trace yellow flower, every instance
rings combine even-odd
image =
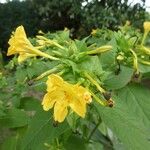
[[[150,30],[150,22],[148,21],[146,21],[146,23],[145,21],[143,25],[145,32],[149,32]]]
[[[13,34],[9,40],[9,42],[8,42],[10,46],[8,49],[7,56],[9,56],[15,54],[19,54],[18,61],[18,62],[22,62],[23,61],[29,57],[37,56],[41,56],[46,57],[52,59],[56,59],[56,58],[49,55],[40,51],[33,46],[27,38],[26,34],[24,30],[24,27],[23,26],[19,26]]]
[[[95,36],[97,32],[97,29],[92,29],[91,35]]]
[[[34,54],[30,54],[30,50],[28,54],[27,51],[28,53],[28,47],[32,47],[31,43],[29,41],[26,36],[23,26],[19,26],[16,30],[14,34],[15,35],[12,35],[8,43],[9,43],[10,46],[8,50],[7,55],[8,56],[18,53],[21,55],[18,57],[18,61],[20,62],[24,60],[28,57],[33,56],[37,56]]]
[[[91,103],[92,99],[91,100],[91,95],[88,91],[88,90],[81,86],[77,84],[73,85],[74,84],[70,84],[62,79],[60,76],[53,74],[51,75],[49,75],[47,82],[47,92],[44,97],[42,102],[43,108],[46,112],[47,111],[53,107],[54,107],[54,120],[59,122],[63,122],[68,113],[68,107],[69,107],[80,116],[83,118],[85,117],[86,109],[86,105],[87,103]]]

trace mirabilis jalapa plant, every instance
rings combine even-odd
[[[63,122],[67,114],[73,111],[81,117],[84,118],[87,111],[86,105],[92,103],[93,99],[103,106],[113,107],[114,103],[111,97],[110,91],[106,90],[103,86],[103,82],[101,76],[103,79],[104,70],[100,73],[93,69],[89,69],[86,65],[86,61],[89,60],[88,65],[94,68],[92,60],[94,61],[100,58],[98,58],[102,53],[106,53],[110,51],[114,51],[113,46],[111,43],[100,46],[97,44],[92,44],[86,47],[85,41],[89,39],[83,39],[82,44],[77,40],[74,41],[70,39],[63,41],[59,39],[52,39],[42,35],[36,35],[36,43],[34,47],[29,40],[28,40],[23,26],[19,26],[13,34],[8,42],[10,46],[7,55],[9,56],[15,54],[19,54],[18,59],[18,63],[21,63],[30,57],[41,57],[47,59],[50,61],[55,61],[57,62],[55,67],[43,73],[34,79],[32,81],[36,81],[48,76],[47,83],[46,81],[47,88],[47,92],[44,97],[42,103],[43,108],[46,112],[54,106],[54,120],[59,122]],[[139,63],[146,65],[150,65],[149,57],[150,53],[150,49],[144,46],[144,42],[150,30],[150,22],[144,22],[144,35],[141,44],[136,44],[136,38],[130,38],[129,35],[123,35],[123,33],[126,28],[127,24],[122,28],[122,32],[115,33],[115,39],[118,46],[115,52],[116,58],[116,63],[127,65],[133,68],[136,75],[140,73],[139,67]],[[65,81],[61,76],[65,75],[70,74],[73,80]],[[98,29],[92,31],[91,34],[94,37],[98,36]],[[67,33],[70,30],[65,29]],[[126,45],[124,48],[122,42]],[[84,46],[84,49],[81,49],[82,45]],[[49,49],[45,51],[45,49]]]
[[[55,33],[44,33],[40,31],[36,37],[28,39],[23,26],[18,26],[13,33],[9,41],[9,47],[7,55],[16,55],[7,65],[0,68],[0,126],[13,129],[13,137],[8,138],[3,144],[4,148],[0,148],[1,150],[11,149],[13,143],[14,149],[22,150],[61,149],[65,149],[71,143],[70,150],[74,147],[77,149],[85,149],[83,145],[92,146],[90,149],[100,149],[101,145],[108,149],[119,149],[121,148],[134,150],[149,149],[150,145],[149,138],[150,117],[149,113],[150,97],[149,85],[145,86],[145,81],[149,80],[150,76],[150,50],[148,46],[149,42],[148,38],[150,29],[150,22],[143,22],[144,34],[139,30],[132,27],[129,21],[117,31],[113,31],[106,29],[93,29],[90,35],[80,40],[76,39],[72,40],[70,37],[70,32],[66,27],[64,31],[58,31]]]
[[[18,58],[18,62],[21,63],[25,60],[30,57],[34,57],[38,56],[43,57],[52,61],[58,61],[57,66],[52,69],[45,72],[35,79],[33,80],[38,80],[44,77],[44,76],[48,76],[47,85],[47,92],[44,97],[42,102],[43,108],[46,112],[54,106],[54,120],[60,122],[64,121],[65,118],[68,113],[68,107],[69,107],[80,116],[84,118],[86,111],[86,104],[91,103],[92,101],[92,95],[102,106],[108,106],[113,107],[113,102],[110,97],[108,99],[107,93],[96,80],[96,75],[92,72],[87,71],[89,70],[84,70],[84,68],[77,68],[76,70],[72,69],[72,74],[76,76],[77,80],[75,84],[67,83],[69,82],[62,80],[64,79],[59,76],[68,72],[68,68],[80,65],[79,61],[86,59],[92,55],[96,55],[108,51],[112,49],[112,45],[107,45],[99,47],[93,48],[90,50],[82,52],[79,51],[72,40],[68,41],[64,41],[65,45],[60,45],[57,41],[49,39],[43,36],[39,35],[37,37],[37,46],[33,46],[27,38],[24,30],[23,26],[19,26],[13,34],[8,43],[10,46],[7,54],[8,56],[14,54],[18,53],[19,54]],[[41,51],[44,47],[53,46],[57,48],[57,51],[52,51],[53,56]],[[104,95],[104,100],[102,100],[95,95],[92,89],[90,89],[90,84],[95,87],[99,90],[100,94]],[[83,81],[78,81],[81,77]],[[71,64],[68,63],[73,63],[73,66],[70,66]],[[85,82],[89,82],[87,86]]]

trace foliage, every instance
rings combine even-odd
[[[15,27],[20,25],[24,25],[28,33],[28,36],[34,36],[40,29],[45,32],[50,31],[62,30],[66,27],[70,29],[74,38],[89,34],[92,28],[98,28],[96,27],[103,28],[118,29],[118,25],[124,24],[126,20],[131,21],[133,25],[137,27],[141,26],[145,18],[145,13],[144,2],[145,1],[141,0],[142,4],[138,3],[132,6],[130,4],[127,0],[124,1],[120,0],[115,1],[111,0],[90,0],[92,1],[84,0],[50,0],[52,1],[46,0],[30,0],[22,1],[15,0],[11,1],[8,1],[8,3],[2,4],[0,2],[0,20],[1,18],[0,27],[0,47],[5,54],[8,47],[7,42],[12,31]]]
[[[89,1],[91,2],[86,1],[87,3],[84,7],[83,15],[83,19],[82,20],[84,28],[86,28],[86,30],[90,30],[92,28],[97,28],[97,27],[114,29],[118,29],[118,26],[125,23],[126,19],[127,20],[131,21],[133,25],[137,27],[141,26],[145,18],[145,14],[144,1],[141,1],[141,4],[138,3],[132,6],[131,7],[132,3],[131,3],[127,0],[122,1],[122,0],[113,1],[111,0],[100,0],[102,1],[96,0]],[[134,15],[129,15],[132,14]]]
[[[52,33],[42,34],[30,39],[33,46],[30,50],[33,48],[39,48],[40,51],[59,59],[53,60],[39,56],[35,57],[31,57],[18,64],[17,54],[6,66],[1,65],[0,84],[0,125],[1,133],[9,129],[10,135],[3,137],[0,149],[5,150],[26,150],[67,149],[65,150],[74,149],[98,150],[101,149],[132,149],[134,150],[149,149],[150,144],[149,139],[149,130],[150,122],[149,105],[150,90],[142,81],[146,79],[150,79],[150,71],[149,48],[145,46],[149,40],[139,31],[128,24],[124,24],[117,33],[107,29],[101,29],[93,30],[89,36],[81,40],[71,40],[69,30],[59,31]],[[46,84],[47,76],[52,73],[58,73],[63,79],[71,84],[80,84],[89,90],[92,95],[92,103],[87,106],[87,110],[86,117],[83,119],[70,111],[67,117],[63,123],[58,123],[53,120],[53,111],[49,111],[45,112],[42,108],[41,103],[43,96],[46,92]],[[25,53],[30,53],[26,49]]]
[[[39,20],[37,15],[38,14],[34,13],[33,8],[30,4],[29,2],[23,1],[21,2],[17,1],[14,1],[6,3],[2,4],[0,2],[0,20],[1,18],[0,26],[0,33],[1,31],[0,40],[0,47],[4,49],[3,50],[7,49],[8,45],[7,42],[10,37],[10,35],[12,31],[17,26],[21,24],[25,26],[28,32],[29,36],[33,35],[38,32],[38,27],[37,25]]]

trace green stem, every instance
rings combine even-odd
[[[54,68],[43,73],[39,76],[37,78],[33,79],[33,80],[37,81],[35,80],[39,80],[46,76],[47,76],[52,73],[56,72],[61,66],[62,65],[58,65],[58,66]]]
[[[93,84],[94,84],[101,93],[105,93],[106,91],[93,79],[89,74],[85,72],[84,74],[87,79]]]
[[[93,50],[90,50],[85,52],[81,52],[80,54],[81,56],[84,55],[89,55],[98,54],[108,51],[112,49],[112,46],[110,45],[104,45],[106,46],[102,46],[97,48]]]
[[[59,72],[56,74],[60,76],[63,75],[66,71],[67,70],[63,70]]]
[[[64,51],[65,48],[56,42],[51,40],[48,40],[45,42],[50,43],[51,43],[57,47],[63,49]]]
[[[56,138],[56,140],[57,150],[60,150],[60,146],[58,138]]]
[[[101,122],[101,120],[100,118],[98,122],[91,132],[88,138],[87,137],[87,142],[89,142],[95,132],[99,126]]]
[[[103,106],[107,106],[107,102],[105,101],[100,100],[92,91],[89,91],[97,102],[101,105]]]
[[[148,32],[144,32],[144,34],[142,40],[141,45],[143,45],[148,34]]]
[[[39,49],[44,48],[43,44],[42,46],[35,46],[35,48],[39,50]]]
[[[54,51],[56,50],[52,51],[54,54],[60,57],[62,57],[62,53],[61,53],[58,51]]]
[[[150,49],[144,46],[143,47],[142,45],[141,50],[148,55],[150,55]]]
[[[146,65],[150,65],[150,62],[144,60],[140,60],[139,58],[139,62],[141,62],[141,63]]]
[[[137,73],[138,71],[138,59],[136,54],[131,48],[130,50],[134,57],[133,60],[133,66]]]
[[[29,48],[31,47],[27,48],[33,52],[33,54],[37,54],[39,56],[45,57],[50,59],[53,60],[59,60],[59,58],[54,57],[50,55],[40,51],[40,50],[37,49],[33,47],[34,48]]]
[[[47,42],[47,43],[52,44],[62,49],[66,49],[65,48],[53,40],[48,39],[43,36],[37,36],[37,38],[38,38]]]
[[[85,53],[89,55],[92,54],[97,54],[102,53],[108,51],[112,49],[112,46],[108,45],[104,45],[106,46],[102,46],[95,49],[95,50],[88,51]]]

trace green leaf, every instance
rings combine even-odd
[[[116,41],[114,38],[109,42],[108,41],[107,45],[112,45],[113,49],[104,53],[103,52],[100,56],[100,61],[104,69],[105,67],[107,70],[108,66],[109,68],[115,64],[115,58],[116,60],[115,56],[116,57],[117,46]]]
[[[103,145],[99,142],[92,142],[90,143],[86,146],[86,150],[104,150]]]
[[[80,68],[89,72],[95,73],[97,75],[101,75],[103,72],[101,64],[99,59],[98,56],[90,56],[86,58],[85,57],[84,61],[79,64],[79,66]]]
[[[104,82],[106,88],[114,90],[115,89],[119,89],[123,87],[129,83],[132,77],[133,73],[134,72],[132,68],[127,67],[123,66],[121,66],[121,70],[119,74],[117,75],[115,75],[115,73],[110,74],[108,77]]]
[[[0,117],[3,116],[5,116],[5,114],[3,110],[0,110]]]
[[[56,40],[60,42],[63,42],[69,40],[69,36],[70,34],[69,30],[67,31],[62,31],[58,32],[58,34],[56,36]]]
[[[149,126],[150,128],[150,114],[149,110],[150,102],[148,99],[150,96],[150,92],[148,89],[141,87],[137,85],[131,85],[124,88],[117,92],[118,97],[114,95],[113,99],[115,100],[115,104],[114,108],[101,107],[96,104],[96,106],[102,118],[102,119],[105,123],[121,141],[126,147],[126,149],[138,150],[145,149],[149,149],[150,145]]]
[[[79,72],[79,71],[78,67],[76,63],[68,59],[64,59],[63,61],[62,59],[63,63],[65,63],[69,68],[70,66],[74,74],[77,72]]]
[[[130,113],[137,117],[141,123],[142,121],[145,127],[146,126],[148,129],[150,126],[150,113],[149,109],[150,103],[149,99],[150,95],[150,90],[145,87],[138,85],[134,84],[136,85],[131,85],[125,88],[124,88],[118,92],[118,97],[126,102],[127,108],[129,109]]]
[[[5,116],[5,112],[4,112],[6,108],[4,106],[2,101],[0,101],[0,117]]]
[[[65,145],[65,149],[68,150],[86,150],[85,141],[81,138],[78,136],[73,135],[71,136],[70,136]]]
[[[32,61],[31,65],[29,65],[26,69],[27,74],[30,79],[36,76],[38,76],[43,73],[43,72],[48,70],[51,66],[50,64],[44,62],[40,60],[36,60]],[[49,65],[49,67],[47,66]]]
[[[27,71],[24,69],[20,67],[18,67],[15,73],[15,77],[17,81],[22,82],[24,81],[27,76]]]
[[[88,49],[86,44],[85,41],[86,39],[81,40],[83,41],[75,40],[75,43],[77,48],[80,52],[87,51],[87,49]]]
[[[13,137],[10,137],[4,141],[4,142],[0,148],[2,150],[16,150],[17,142],[17,137],[15,136],[11,136]]]
[[[49,142],[55,138],[59,136],[63,133],[68,130],[68,124],[65,122],[61,124],[57,124],[59,125],[56,127],[53,126],[53,118],[51,113],[50,112],[46,112],[42,110],[42,111],[37,112],[36,114],[31,121],[29,125],[29,127],[25,135],[22,140],[21,145],[22,150],[36,150],[40,149],[38,148],[45,145],[43,144],[48,141]]]
[[[139,66],[139,71],[142,73],[146,73],[150,72],[150,66],[149,65],[145,65],[140,63],[138,64]]]
[[[28,123],[28,119],[29,119],[25,112],[18,109],[13,109],[15,108],[11,109],[10,109],[6,111],[5,116],[0,117],[0,127],[4,127],[11,128],[21,127],[27,125]]]
[[[23,97],[20,101],[20,108],[26,110],[26,111],[39,110],[41,107],[41,102],[37,99],[33,97]]]

